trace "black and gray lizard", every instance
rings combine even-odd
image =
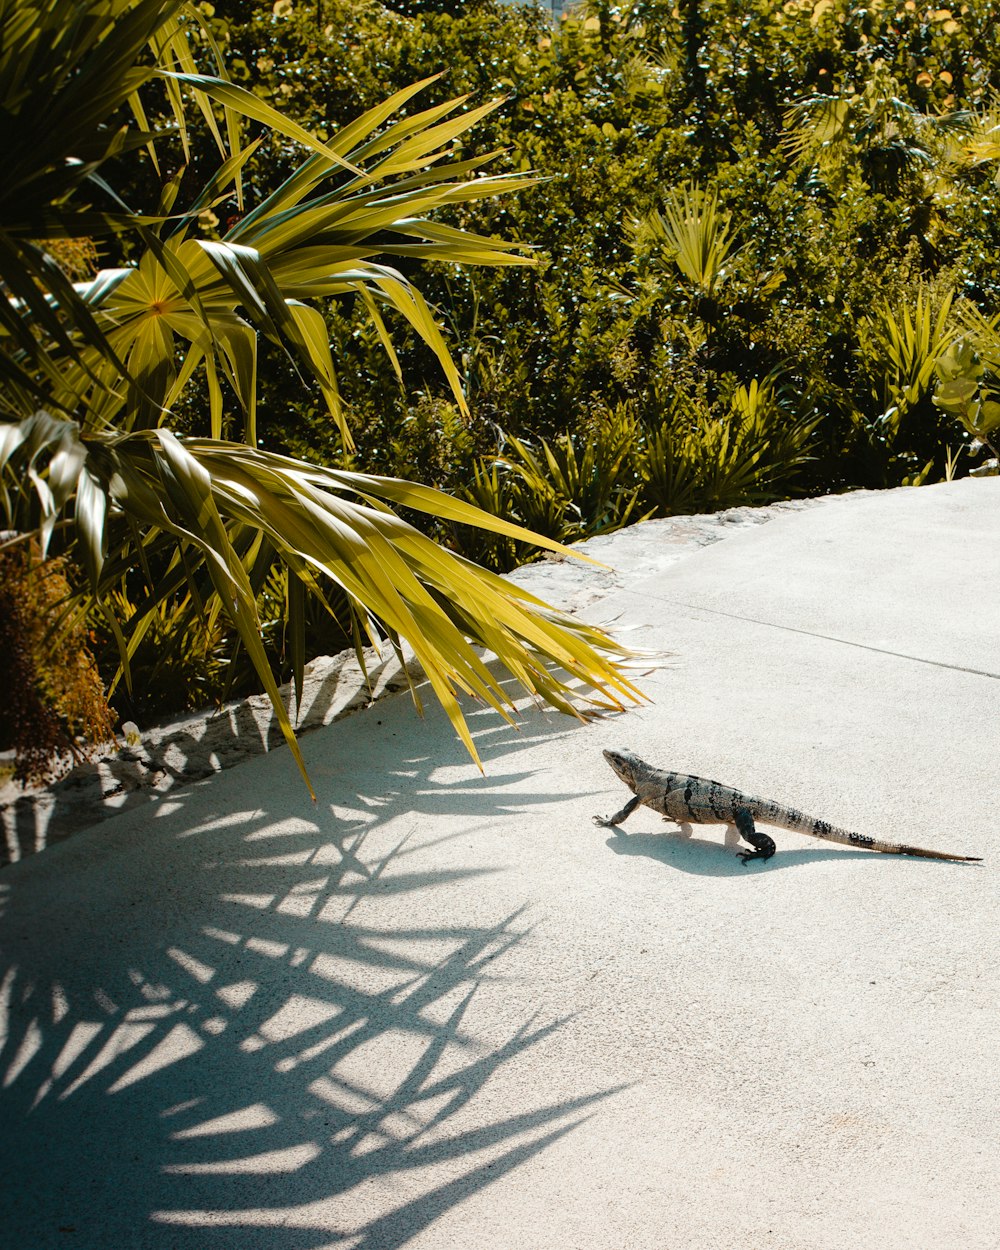
[[[789,830],[842,844],[889,854],[901,854],[948,861],[981,862],[980,857],[961,856],[878,840],[812,818],[793,808],[751,796],[711,780],[654,768],[630,750],[604,750],[603,754],[617,775],[632,790],[633,796],[622,809],[609,818],[593,817],[595,824],[610,828],[618,826],[641,804],[682,825],[689,823],[723,823],[733,826],[754,849],[739,854],[744,863],[754,859],[767,859],[774,855],[777,846],[771,837],[756,830],[754,820]]]

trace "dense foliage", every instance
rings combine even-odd
[[[536,244],[544,261],[535,271],[459,272],[439,266],[424,287],[459,348],[473,420],[465,423],[418,342],[401,346],[404,375],[420,387],[402,392],[373,335],[344,313],[332,314],[334,337],[352,363],[344,390],[361,465],[423,477],[567,537],[649,514],[709,509],[791,493],[935,480],[973,465],[972,434],[934,401],[937,357],[965,333],[969,302],[989,316],[999,306],[993,91],[1000,83],[999,11],[991,2],[940,10],[911,0],[663,3],[587,4],[554,28],[542,10],[480,2],[449,11],[358,2],[305,6],[281,0],[273,6],[217,4],[214,18],[242,81],[311,125],[332,131],[357,107],[392,87],[438,71],[437,95],[506,93],[506,104],[477,131],[477,144],[507,148],[507,168],[538,173],[544,180],[515,199],[463,208],[456,223]],[[344,448],[316,407],[294,401],[267,437],[338,463]],[[548,465],[532,485],[524,474],[551,454],[585,460],[603,481],[601,506],[593,510],[591,481],[568,490]],[[944,323],[922,358],[918,329],[907,362],[894,361],[892,344],[922,317],[935,323],[946,308]],[[509,565],[515,549],[488,537],[457,533],[451,539],[477,556]],[[743,394],[756,385],[766,394],[752,430],[734,420]],[[714,241],[723,241],[705,273],[686,259]],[[286,398],[294,382],[277,364],[267,383]]]
[[[55,617],[70,590],[64,560],[57,558],[42,561],[34,544],[0,551],[0,687],[5,692],[0,709],[0,739],[14,748],[13,777],[23,783],[49,780],[54,762],[63,754],[79,755],[78,741],[101,742],[112,736],[114,721],[106,704],[103,687],[89,644],[88,631],[78,622],[63,639],[63,645],[53,652],[46,637],[47,623]]]

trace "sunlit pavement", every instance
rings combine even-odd
[[[3,1037],[0,1049],[0,1243],[15,1250],[413,1248],[727,1250],[996,1249],[1000,1221],[998,764],[1000,753],[1000,478],[826,500],[669,560],[656,525],[587,545],[619,575],[586,592],[587,615],[662,658],[641,683],[653,702],[585,726],[523,704],[519,732],[482,710],[470,715],[487,774],[482,778],[435,709],[421,722],[404,694],[302,739],[320,802],[310,803],[287,751],[278,750],[134,809],[0,871]],[[780,800],[863,833],[986,858],[971,866],[873,855],[778,831],[775,858],[743,866],[717,827],[687,837],[641,808],[617,836],[590,820],[618,809],[627,795],[600,755],[611,745]]]

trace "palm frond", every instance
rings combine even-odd
[[[899,96],[898,84],[883,66],[876,67],[862,93],[846,95],[812,95],[796,102],[784,113],[781,148],[793,163],[809,165],[824,176],[835,179],[843,173],[845,162],[858,158],[868,178],[876,183],[897,176],[900,171],[918,172],[953,163],[958,138],[969,130],[973,117],[964,109],[935,114],[923,112]]]
[[[67,7],[48,0],[0,0],[0,103],[10,124],[0,129],[0,154],[8,177],[0,187],[0,500],[11,530],[40,532],[43,547],[61,525],[90,577],[90,592],[117,640],[125,683],[138,648],[174,592],[210,626],[227,617],[271,702],[304,776],[303,762],[262,643],[257,597],[278,563],[284,572],[295,685],[302,688],[304,600],[333,585],[347,599],[354,638],[412,647],[461,738],[476,757],[458,697],[470,694],[510,716],[509,699],[478,647],[485,647],[531,694],[576,715],[577,682],[597,707],[615,708],[640,696],[619,667],[625,652],[606,635],[553,611],[532,596],[437,546],[392,511],[397,505],[564,552],[558,544],[419,485],[323,469],[256,450],[257,352],[261,335],[283,347],[304,379],[316,385],[349,448],[328,331],[316,299],[359,297],[397,369],[386,312],[403,318],[435,353],[464,412],[460,380],[432,310],[393,259],[505,265],[532,263],[526,248],[433,221],[434,213],[528,185],[526,176],[482,176],[485,158],[453,159],[456,140],[497,104],[467,108],[465,97],[403,115],[423,83],[408,87],[323,142],[225,78],[220,56],[205,31],[212,73],[197,65],[187,33],[200,19],[177,0],[79,0]],[[178,207],[179,176],[166,181],[156,214],[139,217],[115,195],[103,168],[114,157],[176,137],[187,145],[185,111],[193,102],[220,149],[220,166],[191,205]],[[277,191],[252,207],[223,239],[199,237],[196,216],[234,188],[237,196],[259,145],[241,143],[241,118],[269,127],[304,149],[304,159]],[[140,245],[134,263],[75,286],[48,253],[43,240],[128,230]],[[200,369],[207,380],[210,439],[184,440],[165,429],[173,406]],[[119,614],[121,578],[138,566],[149,588],[144,601]],[[234,395],[243,414],[244,444],[221,441],[226,404]],[[158,85],[166,94],[154,113],[142,101]],[[165,107],[174,124],[156,129]],[[85,610],[79,598],[66,614]]]
[[[795,102],[783,115],[784,130],[780,147],[792,161],[818,165],[826,164],[831,157],[838,156],[850,135],[851,97],[816,95]]]
[[[578,681],[591,687],[585,699],[600,709],[618,709],[641,696],[616,663],[628,653],[599,630],[555,611],[530,593],[445,550],[396,515],[389,504],[413,508],[570,555],[561,545],[422,485],[313,466],[230,442],[179,439],[165,429],[81,438],[76,424],[40,412],[23,424],[0,427],[0,480],[30,479],[35,486],[43,526],[52,524],[71,494],[76,495],[75,524],[91,563],[94,590],[99,596],[104,577],[103,554],[126,517],[152,542],[167,541],[177,548],[176,566],[208,613],[222,611],[230,619],[271,700],[304,777],[308,777],[262,646],[251,569],[262,538],[307,593],[329,582],[345,591],[357,621],[372,643],[396,639],[408,641],[462,741],[479,762],[458,696],[473,695],[510,719],[513,708],[498,679],[476,647],[486,647],[528,692],[575,716]],[[124,666],[158,599],[155,595],[147,609],[119,623]],[[295,656],[295,682],[301,684],[302,652]]]
[[[99,382],[91,360],[95,356],[120,375],[126,373],[122,362],[98,327],[92,311],[36,239],[101,235],[135,226],[135,218],[101,177],[102,166],[143,143],[154,149],[156,136],[148,131],[139,91],[153,80],[157,66],[141,62],[145,49],[159,56],[168,47],[179,57],[186,38],[176,19],[184,7],[181,0],[84,0],[68,6],[41,0],[10,0],[0,7],[0,94],[5,122],[0,129],[0,162],[5,174],[0,186],[0,257],[5,293],[21,302],[0,301],[0,326],[13,336],[19,350],[5,353],[3,371],[9,403],[28,413],[46,391],[55,404],[53,384],[66,358],[74,359],[84,347],[92,356],[81,372],[89,385]],[[115,117],[128,104],[143,130],[130,134]],[[183,122],[183,101],[172,100],[176,120]],[[73,392],[67,406],[82,398]]]
[[[949,292],[936,301],[927,290],[919,289],[913,303],[894,307],[886,302],[862,323],[861,350],[877,377],[877,394],[884,406],[883,420],[896,426],[906,410],[928,393],[933,383],[937,363],[955,339],[957,331],[952,318],[953,293]]]
[[[646,228],[663,241],[683,275],[705,295],[711,295],[725,277],[727,260],[731,258],[735,241],[730,232],[731,214],[719,208],[717,191],[713,188],[706,191],[694,182],[673,191],[665,199],[663,214],[655,212],[647,219]]]
[[[964,154],[972,166],[1000,162],[1000,100],[994,98],[970,115],[969,133],[964,149]],[[995,180],[1000,186],[1000,164],[998,164]]]
[[[77,317],[77,326],[92,330],[85,340],[68,341],[57,314],[66,307],[26,283],[37,304],[35,321],[49,328],[50,349],[46,352],[18,312],[6,310],[12,325],[37,354],[32,378],[44,368],[51,401],[69,411],[84,399],[89,406],[88,428],[97,428],[128,414],[131,429],[157,425],[198,368],[204,367],[216,436],[220,429],[224,379],[229,382],[243,412],[245,439],[255,443],[255,370],[259,334],[284,347],[303,378],[318,384],[345,448],[352,447],[322,315],[306,301],[360,295],[394,361],[384,312],[399,314],[434,352],[463,412],[467,411],[458,373],[432,311],[414,284],[377,256],[410,256],[466,264],[531,264],[522,247],[431,221],[434,210],[524,187],[533,180],[524,176],[468,177],[481,162],[458,162],[455,168],[419,169],[420,162],[439,160],[439,141],[453,139],[496,103],[441,121],[462,103],[456,99],[385,126],[386,106],[365,115],[374,132],[355,122],[330,141],[336,155],[314,151],[272,195],[264,199],[221,240],[191,238],[185,226],[164,239],[138,222],[148,249],[131,272],[102,273],[77,293],[90,321]],[[248,148],[230,159],[194,203],[198,209],[227,187],[252,154]],[[373,155],[372,166],[346,180],[340,175],[345,161],[352,168]],[[414,96],[411,88],[391,98],[395,108]],[[19,402],[37,406],[38,385]]]

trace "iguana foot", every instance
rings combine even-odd
[[[756,830],[751,812],[746,807],[739,807],[734,810],[734,822],[741,837],[755,848],[752,852],[740,852],[739,856],[744,864],[755,859],[768,859],[774,855],[776,848],[774,840],[767,835]]]
[[[752,860],[761,859],[765,860],[771,858],[776,851],[773,842],[771,848],[758,849],[750,852],[741,852],[737,854],[745,865]]]

